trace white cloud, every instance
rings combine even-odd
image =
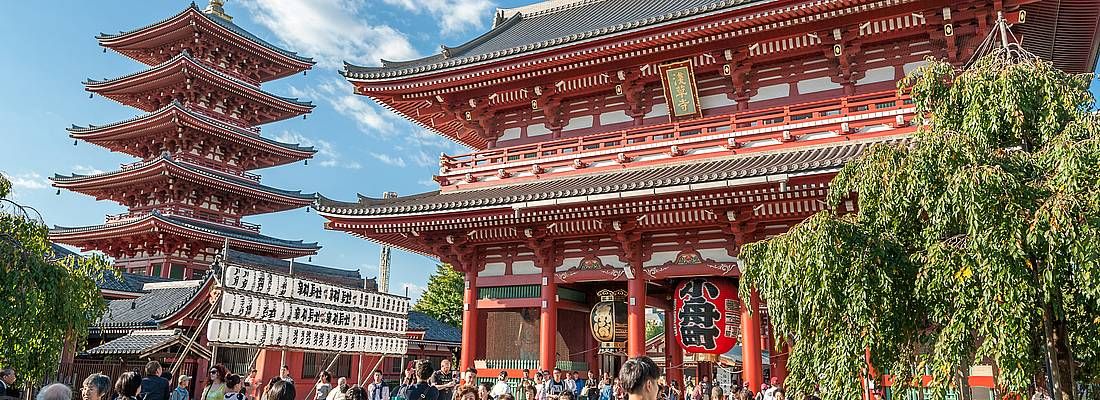
[[[324,99],[340,114],[352,118],[356,123],[360,130],[373,136],[380,137],[390,137],[395,131],[394,125],[402,119],[394,113],[382,109],[365,96],[360,96],[353,93],[351,84],[337,79],[329,79],[317,86],[301,89],[291,86],[290,91],[293,96],[318,99]]]
[[[18,188],[31,190],[44,189],[49,187],[49,182],[38,173],[30,172],[20,174],[6,175],[13,187]]]
[[[406,161],[402,157],[398,156],[394,156],[387,154],[377,153],[371,152],[370,155],[374,158],[386,164],[398,167],[406,167],[407,165]]]
[[[439,184],[435,181],[430,179],[422,179],[417,181],[417,183],[434,189],[438,189],[439,188]]]
[[[76,174],[85,175],[95,175],[104,173],[105,171],[91,166],[79,165],[74,165],[71,170]]]
[[[437,166],[439,163],[438,158],[434,158],[426,153],[426,152],[420,149],[417,153],[412,156],[413,161],[419,166],[424,167],[433,166]]]
[[[480,28],[488,13],[496,6],[490,0],[383,0],[384,2],[401,7],[409,11],[417,13],[426,12],[439,21],[440,27],[443,34],[451,34],[464,31],[469,28]]]
[[[385,24],[376,25],[357,16],[370,13],[374,0],[247,0],[242,2],[250,12],[254,20],[267,28],[290,48],[302,54],[313,57],[321,67],[336,69],[341,67],[343,61],[366,65],[378,65],[379,59],[402,60],[417,58],[417,53],[404,34]]]
[[[290,131],[285,131],[280,134],[275,136],[275,140],[286,143],[297,144],[304,146],[312,146],[317,152],[314,157],[317,164],[323,167],[337,167],[351,169],[358,169],[363,168],[359,162],[351,160],[344,160],[341,155],[335,150],[335,146],[329,142],[321,139],[312,139],[298,133]]]

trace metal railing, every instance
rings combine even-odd
[[[667,145],[673,142],[691,139],[681,150],[720,144],[736,147],[735,141],[776,137],[783,141],[796,140],[798,132],[791,131],[814,129],[820,131],[823,126],[834,124],[839,128],[843,124],[838,120],[851,120],[855,123],[896,119],[882,114],[889,111],[896,112],[912,108],[909,96],[889,91],[716,116],[687,121],[633,128],[617,131],[481,151],[453,156],[441,155],[440,160],[440,176],[445,178],[462,177],[466,174],[481,176],[503,173],[511,174],[530,170],[529,166],[534,164],[543,169],[574,164],[574,160],[593,161],[584,157],[612,155],[606,160],[615,160],[620,151],[628,158],[642,154],[668,152]]]

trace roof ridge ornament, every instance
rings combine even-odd
[[[233,17],[225,13],[223,7],[226,0],[209,0],[208,6],[204,9],[204,13],[221,18],[227,21],[231,21]]]

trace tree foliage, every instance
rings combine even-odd
[[[448,264],[439,264],[435,273],[430,275],[426,289],[413,308],[416,311],[422,312],[452,326],[459,326],[462,322],[464,278],[462,274],[455,270]]]
[[[662,322],[647,321],[646,324],[645,334],[645,338],[647,342],[652,339],[665,333],[665,326]]]
[[[1018,51],[999,49],[986,54],[963,72],[935,59],[898,83],[912,95],[918,116],[919,131],[906,143],[877,145],[849,163],[838,174],[830,187],[829,202],[834,209],[811,217],[781,236],[745,246],[740,256],[745,265],[744,283],[759,290],[766,300],[776,333],[792,339],[787,385],[797,392],[820,383],[825,400],[859,398],[861,372],[870,364],[877,372],[894,374],[895,388],[905,389],[918,374],[930,373],[933,387],[943,390],[960,385],[971,365],[992,361],[997,367],[996,382],[1001,389],[1021,393],[1050,365],[1058,397],[1072,398],[1072,381],[1095,381],[1100,371],[1100,192],[1100,126],[1088,88],[1092,75],[1071,75]],[[856,213],[838,213],[843,202],[855,200]]]
[[[55,255],[47,236],[47,229],[39,219],[31,218],[30,209],[19,205],[8,198],[12,186],[7,179],[0,175],[0,202],[6,212],[0,214],[0,316],[0,365],[13,367],[25,379],[42,379],[56,371],[61,351],[67,339],[73,346],[87,334],[88,326],[102,315],[106,306],[94,281],[113,270],[104,258],[97,256],[82,257],[74,256],[59,257]]]

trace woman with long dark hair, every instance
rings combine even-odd
[[[226,378],[229,372],[223,364],[216,364],[209,369],[210,384],[205,388],[199,400],[223,400],[227,391]]]
[[[137,400],[137,395],[141,386],[142,377],[137,371],[129,371],[120,375],[115,384],[115,389],[118,394],[115,400]]]

